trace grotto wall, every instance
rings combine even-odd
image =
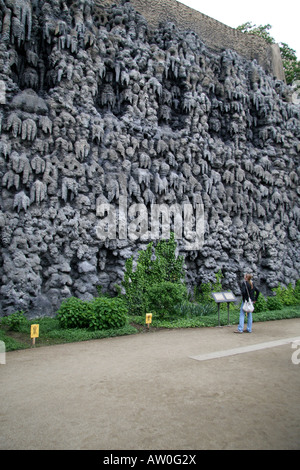
[[[279,79],[285,81],[285,77],[282,60],[278,44],[269,44],[260,37],[243,33],[183,4],[179,1],[175,0],[129,0],[133,7],[147,20],[148,26],[155,29],[159,27],[162,18],[166,21],[174,23],[180,30],[193,30],[205,44],[207,48],[220,53],[226,49],[230,49],[236,52],[243,57],[249,60],[255,59],[267,72]],[[106,6],[119,3],[119,0],[95,0],[95,4],[100,8]]]
[[[241,277],[246,269],[253,271],[257,282],[265,289],[295,281],[299,276],[299,197],[300,107],[292,102],[289,87],[269,74],[254,60],[247,60],[230,49],[220,52],[210,51],[193,30],[180,31],[174,23],[164,22],[155,29],[150,28],[145,18],[128,2],[99,9],[93,0],[64,1],[0,0],[1,9],[0,20],[0,166],[1,196],[0,203],[1,257],[0,266],[1,288],[0,295],[1,315],[20,309],[31,315],[54,315],[63,299],[72,295],[88,300],[97,293],[97,286],[110,291],[122,281],[126,259],[148,244],[147,236],[138,236],[142,222],[133,211],[126,214],[127,222],[139,226],[133,238],[121,232],[120,200],[129,208],[143,207],[150,213],[153,205],[202,206],[204,210],[204,241],[199,249],[187,249],[188,232],[178,242],[180,251],[185,255],[187,280],[190,286],[213,279],[216,271],[222,269],[225,285],[238,294]],[[100,238],[97,228],[106,216],[98,209],[104,205],[114,208],[119,221],[115,227],[115,237]]]

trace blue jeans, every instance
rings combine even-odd
[[[244,328],[245,313],[243,310],[243,306],[244,302],[242,302],[240,312],[239,322],[238,329],[241,332],[243,332]],[[252,331],[252,314],[250,311],[247,315],[247,331],[250,332]]]

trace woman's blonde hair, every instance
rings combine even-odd
[[[253,288],[253,284],[252,277],[253,277],[252,274],[247,273],[245,276],[247,281],[250,283],[251,287],[252,288]]]

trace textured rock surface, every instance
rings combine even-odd
[[[238,293],[241,274],[250,268],[261,285],[267,289],[299,278],[299,164],[300,108],[291,102],[289,89],[283,82],[273,79],[254,61],[248,61],[230,50],[219,53],[210,52],[193,31],[180,32],[173,23],[165,23],[155,30],[150,30],[145,19],[128,3],[97,9],[92,0],[64,1],[50,0],[46,2],[1,0],[0,83],[0,114],[1,130],[0,151],[1,205],[0,218],[1,242],[1,314],[23,308],[32,315],[54,313],[64,298],[73,295],[88,299],[97,294],[97,285],[109,290],[121,282],[126,258],[146,245],[147,241],[128,239],[119,235],[117,226],[115,240],[99,240],[96,230],[99,219],[97,203],[106,201],[118,209],[121,197],[127,197],[128,207],[136,203],[144,204],[150,212],[151,204],[195,204],[198,198],[203,201],[205,213],[205,241],[202,250],[186,251],[187,280],[191,286],[214,279],[214,273],[222,268],[225,285]]]
[[[145,17],[150,27],[157,29],[162,21],[162,20],[174,23],[181,31],[187,30],[191,30],[198,34],[201,39],[209,49],[219,52],[230,49],[236,52],[246,59],[251,60],[256,59],[260,65],[272,75],[276,76],[279,79],[285,81],[285,77],[283,67],[280,51],[278,44],[268,44],[260,37],[253,35],[245,34],[185,5],[179,1],[175,0],[130,0],[130,2],[137,11]],[[95,0],[95,4],[99,6],[116,4],[120,3],[120,0]]]

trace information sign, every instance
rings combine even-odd
[[[32,324],[31,327],[31,338],[35,338],[39,337],[39,324]]]
[[[32,345],[35,346],[35,339],[39,337],[39,324],[32,324],[31,327],[31,333]]]
[[[229,306],[230,302],[234,302],[237,300],[233,293],[230,291],[226,292],[216,292],[212,293],[212,295],[214,299],[218,306],[218,322],[220,327],[220,303],[227,303],[228,315],[228,325],[230,324],[229,313]]]

